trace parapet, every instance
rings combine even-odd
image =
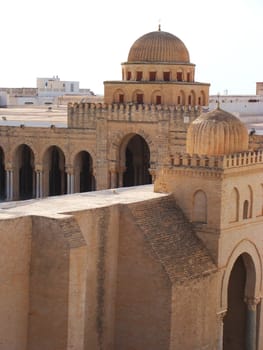
[[[117,103],[110,104],[100,103],[68,103],[68,128],[95,128],[96,121],[101,118],[106,119],[109,121],[114,120],[114,121],[147,122],[155,122],[178,118],[185,122],[189,123],[200,115],[201,111],[201,106],[161,105],[127,103],[123,104]]]
[[[175,156],[171,157],[169,167],[170,169],[174,168],[183,167],[197,167],[219,169],[223,169],[234,168],[259,164],[263,164],[263,150],[259,150],[255,151],[250,151],[237,153],[229,155],[214,156],[198,155],[190,155],[186,153],[176,153]]]

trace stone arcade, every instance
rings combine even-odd
[[[259,350],[263,348],[262,294],[263,160],[260,138],[250,138],[244,125],[234,116],[218,108],[205,114],[200,111],[208,104],[209,85],[194,81],[194,68],[185,45],[176,36],[159,30],[142,36],[132,45],[127,62],[122,64],[123,81],[105,83],[105,104],[77,103],[68,107],[68,128],[60,129],[1,127],[0,193],[5,201],[1,204],[0,247],[1,264],[0,305],[0,348],[7,350],[147,350]],[[9,200],[30,199],[21,203]],[[65,192],[71,196],[57,196]]]

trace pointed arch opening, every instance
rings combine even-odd
[[[246,274],[246,270],[244,262],[242,256],[239,256],[234,265],[231,272],[229,282],[227,299],[228,297],[228,307],[226,315],[224,319],[224,329],[223,346],[223,350],[245,350],[245,337],[246,315],[246,305],[244,301],[245,291]]]
[[[6,179],[5,162],[5,158],[3,149],[0,146],[0,201],[2,201],[6,199]]]
[[[16,149],[14,157],[14,198],[21,200],[31,199],[35,197],[35,174],[34,170],[35,166],[34,155],[32,150],[27,144],[22,144]]]
[[[246,253],[244,253],[238,256],[231,270],[228,282],[227,295],[227,311],[224,318],[223,345],[223,350],[237,350],[256,349],[257,337],[257,304],[253,301],[255,300],[256,270],[252,259],[250,255]],[[254,304],[252,308],[250,306]]]
[[[93,175],[93,161],[91,155],[86,151],[80,151],[76,156],[74,162],[75,187],[75,192],[84,192],[93,191],[96,189],[95,178]]]
[[[50,196],[61,195],[66,193],[67,185],[67,181],[65,169],[65,158],[64,154],[60,148],[56,146],[51,146],[45,153],[43,162],[44,166],[44,194]]]
[[[143,185],[152,183],[152,179],[149,172],[150,164],[150,151],[149,147],[147,143],[143,137],[137,134],[132,134],[125,138],[121,146],[120,152],[121,168],[122,166],[125,170],[123,174],[123,186],[126,187],[139,185]]]

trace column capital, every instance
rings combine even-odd
[[[225,309],[226,310],[221,310],[217,312],[217,317],[219,320],[223,320],[223,319],[226,315],[227,314],[227,310]]]
[[[13,171],[14,170],[13,165],[11,162],[7,162],[5,165],[5,170],[8,171]]]
[[[74,169],[72,165],[66,165],[65,168],[66,173],[72,175],[74,174]]]
[[[261,298],[257,297],[245,297],[245,299],[244,300],[247,305],[248,309],[252,311],[256,311],[257,304],[260,302]]]
[[[38,172],[42,172],[43,170],[43,166],[39,164],[36,164],[35,167],[35,171]]]

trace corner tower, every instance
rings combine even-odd
[[[195,81],[195,65],[190,62],[189,53],[184,43],[177,37],[170,33],[162,31],[159,26],[159,30],[145,34],[135,41],[131,47],[128,56],[128,61],[122,64],[122,81],[108,81],[104,82],[104,99],[105,103],[130,103],[160,105],[197,106],[208,106],[209,84],[205,83],[200,83]]]

